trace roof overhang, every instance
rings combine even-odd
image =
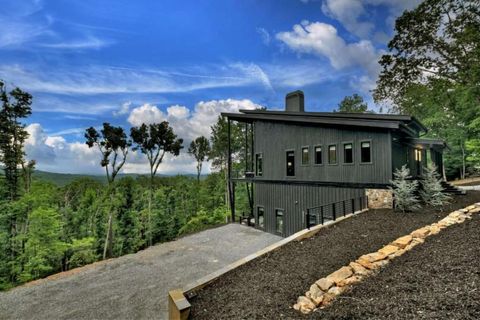
[[[407,141],[413,146],[426,148],[425,147],[436,149],[438,150],[449,149],[449,148],[445,141],[438,139],[418,138],[411,138]]]
[[[259,112],[257,113],[222,113],[222,116],[226,116],[231,120],[250,123],[251,122],[260,120],[263,121],[280,122],[305,124],[314,125],[335,126],[358,127],[394,129],[399,129],[401,122],[392,120],[362,119],[342,117],[323,117],[313,116],[308,113],[294,113],[296,114],[283,112],[276,113],[272,112],[266,113]]]

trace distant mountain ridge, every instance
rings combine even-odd
[[[61,187],[66,185],[77,179],[84,178],[89,178],[103,183],[107,182],[105,175],[81,174],[77,174],[59,173],[37,170],[33,171],[33,178],[46,181],[51,182]],[[118,174],[117,177],[120,178],[127,177],[131,177],[135,178],[143,174],[135,174]],[[196,177],[196,174],[178,174],[190,177]],[[158,177],[176,176],[174,175],[157,175]],[[3,174],[3,168],[0,168],[0,174],[4,175]]]

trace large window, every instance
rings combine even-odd
[[[294,151],[287,151],[286,154],[286,175],[289,176],[295,176],[295,156]]]
[[[277,209],[275,210],[276,224],[276,232],[282,234],[283,234],[283,227],[284,211],[281,209]]]
[[[369,141],[363,141],[365,142],[361,142],[361,162],[364,163],[370,163],[372,162],[371,155],[371,142]]]
[[[262,176],[263,174],[263,156],[260,152],[259,154],[256,154],[256,173],[255,171],[256,176]]]
[[[308,165],[309,163],[309,147],[303,147],[302,150],[302,165]]]
[[[345,143],[344,146],[344,163],[348,164],[352,164],[353,162],[353,144],[351,143]]]
[[[320,146],[316,146],[315,149],[315,164],[322,164],[322,147]]]
[[[264,208],[262,207],[258,207],[257,210],[257,225],[258,227],[263,229],[264,227]]]
[[[336,164],[337,162],[337,154],[336,145],[330,145],[328,149],[328,163],[331,164]]]

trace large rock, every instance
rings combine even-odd
[[[299,310],[301,312],[305,314],[311,313],[316,307],[316,305],[308,298],[304,296],[300,296],[297,300],[297,303],[293,306],[295,310]]]
[[[430,233],[434,235],[434,234],[438,234],[441,230],[441,228],[435,225],[430,225],[429,227]]]
[[[350,277],[343,280],[338,283],[338,287],[341,287],[350,286],[361,281],[361,276],[358,276],[354,275]]]
[[[324,278],[317,280],[315,283],[320,289],[326,292],[331,287],[334,285],[334,281],[328,278]]]
[[[367,276],[372,273],[370,271],[358,263],[356,262],[351,262],[349,265],[352,269],[355,275],[363,276]]]
[[[480,212],[480,207],[477,207],[477,208],[470,210],[471,215],[472,214]]]
[[[430,230],[428,228],[424,227],[419,229],[418,229],[412,232],[411,235],[414,238],[420,238],[424,239],[425,238],[430,234]]]
[[[353,275],[353,273],[352,269],[348,266],[344,266],[326,277],[331,280],[337,284],[341,281]]]
[[[345,291],[345,288],[343,287],[333,286],[335,287],[330,288],[328,292],[328,294],[330,294],[334,296],[337,296],[341,294]]]
[[[394,253],[400,249],[396,246],[390,245],[386,245],[386,246],[379,250],[378,251],[378,252],[387,256],[389,256],[393,254]]]
[[[392,245],[396,246],[401,249],[405,248],[411,241],[412,240],[412,236],[411,235],[407,235],[402,237],[401,237],[392,242]]]
[[[310,287],[309,291],[306,292],[306,297],[310,298],[315,304],[317,306],[321,304],[323,300],[324,291],[323,291],[315,284],[314,284]]]
[[[335,299],[336,295],[330,293],[326,293],[324,296],[322,304],[322,307],[320,308],[323,308],[327,306]]]

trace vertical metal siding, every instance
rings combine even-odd
[[[345,188],[305,185],[257,183],[255,193],[255,208],[261,206],[265,208],[265,231],[272,233],[276,233],[275,229],[276,225],[275,209],[279,208],[284,209],[284,236],[288,236],[296,232],[305,228],[305,224],[304,215],[307,208],[349,199],[363,197],[365,193],[364,189]],[[336,206],[337,217],[343,215],[343,204],[339,202]],[[347,201],[345,206],[348,213],[351,209],[351,202]],[[325,211],[331,214],[331,209],[329,206]],[[355,206],[358,210],[359,206],[357,202]]]
[[[263,176],[257,178],[269,180],[302,180],[359,183],[388,183],[392,174],[392,150],[391,137],[389,131],[380,131],[357,129],[353,130],[345,128],[329,128],[314,126],[304,126],[274,122],[256,121],[255,126],[255,153],[263,153]],[[360,143],[366,140],[371,141],[372,159],[372,164],[360,164]],[[285,151],[295,149],[295,177],[286,177]],[[343,164],[343,145],[347,142],[352,142],[354,146],[354,164]],[[328,146],[332,144],[337,144],[337,165],[328,165]],[[301,150],[302,146],[310,146],[309,158],[310,162],[307,166],[301,164]],[[322,146],[322,165],[314,165],[314,148],[317,144]]]

